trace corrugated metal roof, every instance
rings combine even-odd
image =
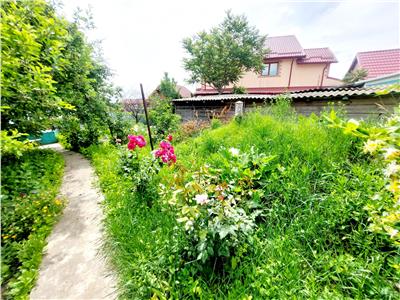
[[[398,94],[400,93],[400,89],[398,88],[387,86],[375,86],[371,87],[339,87],[323,89],[307,90],[296,92],[287,93],[294,100],[312,99],[334,97],[359,96],[367,96],[376,95],[376,92],[382,91],[386,89],[391,88],[391,92]],[[214,101],[248,100],[260,100],[275,99],[280,95],[262,94],[224,94],[222,95],[215,95],[192,97],[188,98],[174,99],[173,102],[191,102]]]

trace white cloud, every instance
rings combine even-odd
[[[380,1],[313,1],[316,3],[297,1],[269,1],[255,0],[241,1],[237,0],[169,1],[137,1],[119,0],[107,1],[85,0],[69,0],[64,3],[63,11],[70,19],[74,9],[78,6],[85,8],[91,5],[96,29],[88,34],[91,39],[102,39],[104,57],[115,74],[114,82],[129,91],[139,90],[139,82],[143,83],[147,94],[156,87],[165,71],[169,72],[179,83],[188,86],[184,81],[188,76],[182,67],[182,58],[184,54],[182,47],[182,39],[204,29],[208,29],[221,22],[227,9],[232,9],[233,13],[246,15],[251,25],[256,26],[262,34],[277,35],[296,34],[303,47],[331,47],[340,62],[331,68],[331,75],[342,77],[349,66],[356,52],[361,51],[399,47],[399,1],[384,2]]]

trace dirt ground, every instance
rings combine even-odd
[[[64,210],[63,215],[48,238],[48,244],[45,250],[45,254],[40,268],[38,281],[30,296],[31,299],[116,299],[116,294],[115,290],[116,280],[111,270],[107,265],[102,252],[102,211],[100,203],[104,198],[96,186],[97,178],[88,160],[80,154],[64,150],[59,144],[54,144],[47,147],[60,151],[65,159],[65,172],[60,192],[60,196],[67,200],[67,205]]]

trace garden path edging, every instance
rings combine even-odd
[[[66,197],[68,202],[59,221],[54,227],[52,233],[48,238],[44,256],[40,267],[38,281],[30,296],[31,299],[116,299],[116,280],[105,260],[102,250],[102,210],[99,204],[104,198],[100,191],[96,186],[97,178],[88,160],[80,154],[62,149],[61,145],[55,144],[48,147],[63,153],[65,161],[65,170],[60,193],[60,197]]]

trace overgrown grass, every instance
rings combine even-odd
[[[2,284],[2,296],[6,299],[27,299],[37,279],[39,266],[42,259],[42,250],[46,243],[45,240],[63,207],[63,202],[56,198],[61,182],[64,166],[64,160],[60,154],[49,150],[35,149],[24,153],[20,160],[2,160],[1,223],[1,242],[2,262],[1,266]]]
[[[279,164],[278,171],[273,172],[264,191],[266,195],[263,204],[266,212],[259,224],[248,254],[234,270],[228,270],[223,274],[206,273],[179,258],[179,248],[185,244],[185,235],[173,229],[177,224],[172,212],[155,198],[151,207],[145,206],[147,194],[133,193],[132,184],[119,173],[119,149],[108,145],[94,146],[89,150],[106,196],[106,225],[108,236],[108,249],[119,273],[121,298],[126,299],[164,298],[183,299],[281,299],[295,298],[310,299],[332,299],[355,298],[394,299],[400,297],[396,285],[400,278],[394,267],[400,256],[384,236],[373,234],[368,231],[368,215],[364,208],[376,191],[384,186],[379,162],[371,160],[360,151],[361,142],[345,135],[340,130],[328,128],[316,117],[297,117],[292,115],[288,118],[276,113],[266,114],[256,112],[214,130],[207,130],[197,138],[190,139],[176,147],[178,162],[174,169],[196,170],[205,163],[218,165],[218,151],[221,146],[237,148],[245,152],[253,146],[269,155],[275,155]],[[161,181],[167,184],[173,174],[173,168],[165,168],[160,174]]]

